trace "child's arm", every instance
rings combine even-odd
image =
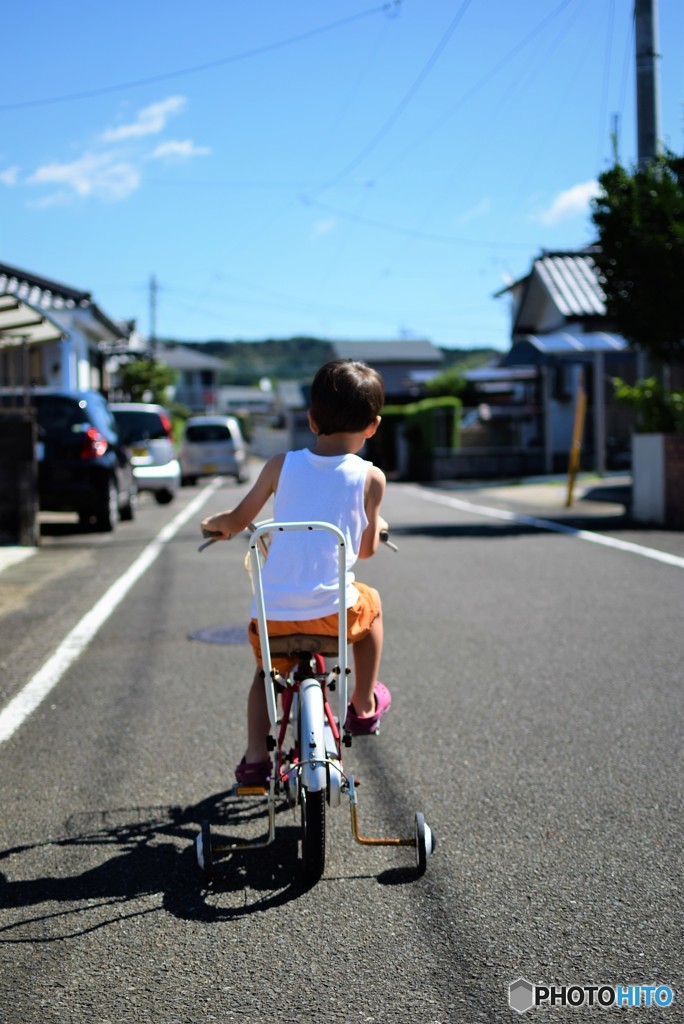
[[[201,522],[202,535],[216,535],[216,539],[227,540],[246,529],[257,517],[271,495],[275,493],[285,456],[280,453],[267,461],[252,488],[234,509],[208,516]]]
[[[364,502],[368,524],[362,536],[359,552],[359,559],[371,557],[376,551],[380,541],[379,537],[381,530],[388,528],[388,524],[380,514],[380,506],[385,493],[386,481],[384,473],[373,465],[369,470],[366,480],[366,487]]]

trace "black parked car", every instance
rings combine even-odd
[[[119,519],[129,520],[134,518],[136,488],[128,451],[121,443],[115,420],[104,397],[94,390],[77,392],[36,389],[30,393],[31,403],[36,410],[37,434],[38,499],[40,511],[77,512],[82,526],[110,532]],[[17,404],[17,395],[3,394],[1,403],[6,407]]]

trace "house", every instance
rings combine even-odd
[[[611,331],[606,312],[605,297],[592,255],[594,248],[573,251],[543,252],[535,259],[528,274],[498,292],[497,296],[507,295],[511,301],[512,322],[510,350],[500,360],[499,371],[527,369],[535,371],[534,403],[537,409],[536,439],[543,446],[545,472],[566,467],[573,438],[578,392],[582,387],[586,393],[588,409],[584,432],[586,462],[602,473],[610,461],[629,451],[632,416],[614,401],[612,379],[617,376],[634,381],[638,371],[638,354],[629,348],[624,338]]]
[[[116,322],[105,314],[89,293],[4,263],[0,263],[0,310],[4,325],[0,324],[4,341],[0,352],[0,384],[7,386],[42,385],[67,389],[106,389],[108,384],[106,367],[107,349],[127,340],[131,325]]]
[[[157,348],[156,355],[159,360],[176,371],[178,376],[175,388],[175,400],[191,409],[193,413],[212,413],[218,410],[219,398],[218,394],[219,376],[225,365],[223,361],[198,351],[187,345],[162,345]]]
[[[333,357],[363,361],[374,368],[383,378],[387,404],[402,403],[413,400],[423,394],[423,384],[444,369],[444,354],[428,340],[399,340],[395,341],[332,341]]]

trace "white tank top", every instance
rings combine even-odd
[[[345,535],[346,573],[346,608],[351,607],[359,597],[352,568],[357,560],[362,536],[368,522],[364,507],[364,493],[367,474],[372,464],[353,454],[327,457],[316,455],[307,449],[286,453],[274,500],[274,520],[279,521],[323,521],[337,526]],[[337,559],[338,545],[334,536],[324,531],[287,531],[274,533],[262,574],[267,618],[278,621],[315,619],[337,612],[339,591]]]

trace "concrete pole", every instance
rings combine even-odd
[[[638,164],[641,168],[661,152],[660,141],[660,100],[657,16],[657,0],[635,0],[634,9],[635,26],[637,127]]]
[[[157,346],[156,329],[157,299],[157,283],[156,276],[153,274],[150,279],[149,292],[150,322],[150,336],[149,341],[153,356],[156,355]]]

